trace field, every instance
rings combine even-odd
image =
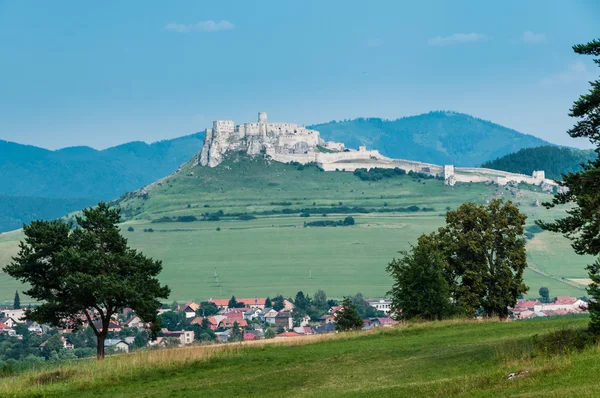
[[[265,164],[261,161],[241,157],[228,161],[214,169],[194,167],[189,162],[177,173],[147,188],[147,194],[133,193],[124,196],[117,202],[127,219],[121,228],[131,244],[148,255],[163,261],[164,268],[160,278],[172,288],[172,298],[177,301],[250,296],[294,295],[299,289],[311,294],[322,288],[333,298],[360,292],[369,297],[384,296],[392,284],[384,268],[398,251],[408,249],[420,234],[431,232],[443,224],[445,212],[469,201],[484,203],[497,195],[519,202],[531,225],[535,219],[551,219],[561,214],[558,210],[549,211],[533,205],[535,199],[548,200],[551,196],[531,187],[520,186],[518,190],[483,184],[459,184],[453,187],[444,186],[443,181],[404,175],[375,181],[363,181],[348,172],[322,172],[313,167],[299,167],[277,163]],[[586,278],[585,266],[590,260],[574,254],[567,241],[559,235],[543,232],[535,235],[528,244],[529,268],[526,272],[526,281],[530,288],[529,295],[535,297],[541,286],[549,287],[551,295],[586,295],[583,285],[562,278]],[[5,264],[15,252],[21,232],[0,234],[0,264]],[[303,227],[305,221],[340,220],[349,215],[355,217],[356,225],[347,227]],[[10,302],[18,285],[8,276],[0,273],[0,303]],[[206,213],[215,213],[220,210],[225,214],[217,221],[173,222],[179,217],[201,217]],[[241,213],[257,218],[244,221],[238,219]],[[300,217],[300,209],[310,211],[310,217]],[[420,211],[408,211],[409,206],[418,206]],[[152,222],[162,218],[164,222]]]
[[[597,375],[600,370],[599,351],[597,346],[562,356],[550,356],[536,351],[531,337],[559,329],[584,327],[588,319],[580,316],[509,322],[450,321],[410,325],[364,333],[347,333],[282,340],[262,341],[250,344],[234,344],[139,352],[109,357],[102,363],[81,360],[48,367],[3,379],[0,385],[0,397],[115,397],[126,396],[167,397],[293,396],[312,397],[332,396],[425,397],[480,397],[503,396],[536,397],[588,397],[597,395]],[[523,375],[513,380],[506,379],[511,372]]]

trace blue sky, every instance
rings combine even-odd
[[[587,81],[599,75],[591,60],[574,54],[570,46],[599,37],[600,2],[594,0],[568,1],[420,1],[378,0],[228,1],[59,1],[0,0],[0,139],[52,148],[81,145],[104,148],[133,140],[153,141],[185,135],[207,128],[213,119],[232,119],[238,122],[254,120],[258,111],[268,111],[271,120],[308,124],[364,116],[395,118],[441,109],[467,113],[561,144],[584,147],[587,142],[571,140],[565,132],[574,122],[566,115],[574,99],[588,89]]]

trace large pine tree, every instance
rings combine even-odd
[[[582,170],[565,176],[561,184],[564,189],[553,198],[552,202],[544,204],[548,209],[558,205],[575,204],[567,211],[567,216],[554,222],[548,223],[537,221],[540,226],[551,231],[563,233],[566,237],[572,240],[572,245],[577,254],[600,255],[600,157],[583,165]],[[572,138],[586,138],[596,147],[595,151],[600,155],[600,79],[590,82],[591,87],[589,92],[583,95],[573,104],[569,115],[578,120],[568,133]],[[591,315],[590,329],[595,335],[600,335],[600,262],[587,266],[591,281],[588,292],[595,300],[591,300],[589,307]],[[600,57],[600,40],[594,40],[586,44],[574,45],[573,50],[578,54]],[[595,58],[594,62],[600,66],[600,58]]]

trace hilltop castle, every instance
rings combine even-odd
[[[304,164],[313,162],[326,171],[353,171],[360,168],[397,168],[444,178],[446,184],[451,186],[458,182],[480,182],[504,185],[511,183],[524,183],[542,186],[546,190],[553,190],[557,184],[552,180],[545,179],[544,171],[534,171],[531,176],[489,169],[475,168],[459,168],[452,165],[438,165],[399,159],[393,159],[383,156],[376,150],[367,150],[364,145],[355,150],[345,148],[344,143],[326,142],[320,137],[320,133],[292,123],[269,123],[265,112],[259,112],[257,123],[246,123],[236,126],[233,121],[221,120],[213,122],[213,127],[206,130],[205,140],[198,162],[204,166],[215,167],[222,162],[226,153],[230,151],[242,151],[254,156],[262,154],[278,162],[296,162]]]

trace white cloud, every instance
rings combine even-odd
[[[546,35],[543,33],[536,33],[529,31],[525,31],[522,36],[523,43],[524,42],[530,44],[535,44],[540,43],[546,40]]]
[[[568,67],[565,71],[552,75],[541,80],[540,83],[544,85],[548,85],[553,83],[570,82],[587,81],[594,78],[593,72],[589,71],[587,66],[584,62],[580,61],[576,61],[568,66]]]
[[[235,28],[234,24],[228,21],[224,20],[218,21],[206,20],[208,21],[201,21],[195,24],[184,24],[170,23],[165,26],[165,30],[175,31],[180,33],[195,32],[214,32],[227,30],[231,30]]]
[[[456,33],[449,36],[439,36],[428,39],[428,44],[433,45],[449,45],[465,43],[472,43],[482,41],[488,38],[487,36],[482,34],[476,33]]]

